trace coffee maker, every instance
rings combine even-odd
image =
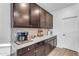
[[[28,33],[29,32],[17,32],[17,40],[20,41],[24,41],[29,39],[27,39]]]

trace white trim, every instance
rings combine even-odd
[[[9,43],[5,44],[0,44],[0,47],[7,47],[12,45]]]

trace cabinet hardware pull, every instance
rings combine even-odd
[[[30,50],[29,47],[28,50]]]

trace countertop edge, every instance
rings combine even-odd
[[[18,45],[15,43],[13,44],[15,49],[17,50],[18,49],[22,49],[20,48],[26,47],[31,45],[42,41],[55,36],[57,35],[47,35],[49,36],[45,36],[34,39],[32,40],[34,41],[26,43],[19,45]]]

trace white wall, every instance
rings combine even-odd
[[[10,55],[10,49],[11,43],[10,45],[11,36],[11,32],[10,27],[11,29],[10,18],[10,4],[8,3],[0,3],[0,55],[2,56],[6,55]]]
[[[0,56],[10,56],[10,46],[6,46],[4,47],[0,47]]]
[[[57,47],[66,48],[71,49],[77,51],[79,51],[79,45],[78,47],[79,43],[79,4],[74,5],[69,7],[67,7],[61,10],[55,11],[52,13],[54,15],[53,19],[54,17],[54,25],[53,34],[57,34],[58,38],[57,43]],[[71,16],[76,16],[78,17],[68,19],[64,19],[64,18],[69,17],[73,17]],[[66,36],[63,35],[64,33],[65,35]]]
[[[0,44],[9,43],[10,39],[11,41],[11,35],[10,37],[11,33],[10,28],[11,28],[10,19],[10,4],[8,3],[0,3]]]

